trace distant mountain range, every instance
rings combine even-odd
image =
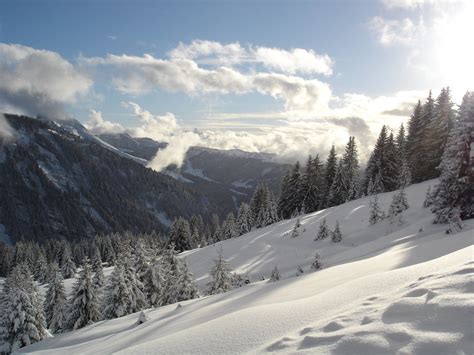
[[[243,201],[248,201],[255,186],[262,181],[266,181],[274,191],[278,190],[279,182],[287,166],[276,163],[271,155],[241,152],[237,150],[225,151],[194,147],[190,149],[181,168],[172,167],[160,174],[145,166],[159,149],[166,147],[166,143],[154,141],[148,138],[134,138],[126,134],[94,136],[76,120],[54,122],[49,120],[6,114],[5,118],[16,131],[16,140],[10,141],[0,140],[0,228],[14,240],[24,239],[42,240],[48,238],[76,239],[82,237],[90,237],[96,234],[128,230],[136,233],[166,230],[175,217],[182,216],[188,218],[194,214],[200,214],[208,221],[213,212],[222,216],[235,209]]]
[[[171,166],[166,169],[164,173],[194,188],[217,203],[222,214],[236,210],[242,201],[249,201],[256,186],[261,182],[266,182],[274,193],[278,195],[281,178],[290,166],[276,162],[276,156],[271,154],[247,152],[236,149],[228,150],[221,150],[202,147],[191,147],[188,151],[181,167]],[[167,143],[157,142],[148,138],[134,138],[127,134],[108,134],[97,136],[102,140],[114,146],[123,152],[142,159],[151,160],[159,150],[165,148]]]

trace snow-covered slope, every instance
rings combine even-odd
[[[238,272],[248,272],[253,282],[268,274],[276,264],[285,278],[278,282],[259,281],[224,294],[183,302],[181,307],[171,305],[147,311],[149,321],[140,325],[135,324],[138,314],[103,322],[35,344],[21,350],[26,353],[62,354],[107,353],[137,354],[172,353],[256,353],[279,351],[284,353],[385,354],[472,354],[474,345],[473,246],[474,220],[467,221],[462,232],[454,235],[445,235],[445,226],[431,224],[432,214],[421,206],[427,187],[435,180],[408,187],[409,209],[405,214],[405,223],[401,226],[384,222],[374,226],[368,226],[369,198],[356,200],[337,207],[302,217],[299,237],[291,238],[289,234],[295,221],[285,221],[215,245],[182,253],[203,288],[208,279],[207,274],[218,249],[222,247],[224,255]],[[342,243],[336,244],[329,240],[314,241],[320,221],[325,216],[331,229],[339,219],[344,236]],[[309,265],[317,249],[326,268],[311,273]],[[393,193],[380,195],[379,202],[387,209]],[[304,276],[294,277],[297,265],[303,265]]]

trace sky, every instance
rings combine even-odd
[[[457,103],[474,82],[472,41],[474,10],[473,2],[458,0],[425,0],[247,1],[115,1],[1,0],[0,5],[0,111],[44,116],[55,119],[74,117],[95,133],[127,133],[169,142],[171,147],[158,157],[152,166],[158,170],[170,163],[179,163],[190,145],[199,145],[223,149],[239,148],[244,150],[274,153],[286,158],[301,158],[308,154],[326,155],[332,143],[341,151],[350,134],[356,137],[362,159],[366,158],[382,125],[387,125],[396,131],[401,123],[406,123],[414,103],[419,99],[425,99],[431,89],[436,96],[442,87],[450,85],[454,99]]]

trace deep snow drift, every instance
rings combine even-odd
[[[146,311],[148,322],[137,325],[139,313],[113,320],[104,321],[82,329],[51,338],[20,350],[25,353],[63,354],[106,353],[140,354],[165,353],[257,353],[274,351],[287,352],[350,354],[472,354],[474,347],[474,281],[473,242],[474,220],[466,221],[463,231],[454,235],[445,235],[446,225],[433,225],[430,210],[422,207],[426,189],[436,181],[409,186],[407,190],[410,207],[404,214],[404,225],[390,224],[387,220],[371,227],[368,222],[370,197],[302,217],[298,238],[289,236],[296,220],[288,220],[212,246],[183,253],[201,288],[205,288],[212,262],[222,245],[224,255],[238,273],[248,273],[254,283],[224,294],[189,301]],[[335,244],[329,239],[314,242],[320,220],[325,217],[331,230],[338,219],[343,233],[343,242]],[[308,268],[317,249],[325,268],[315,273]],[[285,279],[277,282],[260,281],[263,274],[267,279],[276,264]],[[379,195],[379,202],[386,212],[391,201],[393,193]],[[306,274],[295,278],[297,265],[301,265]]]

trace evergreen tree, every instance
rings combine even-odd
[[[434,204],[432,210],[435,214],[435,223],[446,223],[459,224],[459,220],[464,220],[474,217],[474,107],[474,92],[467,92],[464,96],[459,111],[459,116],[450,134],[442,159],[440,166],[441,174],[440,183],[436,186]]]
[[[156,259],[148,265],[148,268],[144,275],[144,281],[143,279],[144,288],[144,292],[147,299],[148,303],[151,307],[158,307],[162,305],[163,292],[165,285],[165,280],[162,271],[161,263]]]
[[[403,211],[407,210],[409,207],[405,192],[403,188],[400,189],[400,190],[395,193],[394,193],[391,204],[389,208],[388,215],[388,217],[391,223],[394,223],[397,218],[399,222],[399,224],[403,223],[402,215]]]
[[[433,118],[429,123],[428,129],[429,133],[426,144],[428,145],[426,150],[428,154],[426,157],[428,164],[427,179],[438,177],[440,172],[437,169],[440,163],[449,135],[449,133],[454,124],[455,119],[455,114],[449,88],[443,88],[435,103],[433,114]]]
[[[332,186],[336,175],[337,169],[337,158],[335,148],[333,144],[327,158],[325,167],[324,176],[324,188],[325,194],[324,203],[324,207],[333,206],[330,202],[330,197],[329,195],[331,186]]]
[[[311,263],[311,268],[316,271],[322,269],[323,265],[320,259],[321,259],[319,254],[320,253],[316,252],[315,253],[312,264]]]
[[[105,278],[104,278],[102,262],[101,258],[100,253],[97,247],[95,247],[92,262],[92,272],[94,272],[93,281],[94,286],[98,292],[99,296],[102,294],[102,288],[104,287],[105,283]]]
[[[300,167],[300,163],[297,161],[292,171],[288,184],[288,192],[289,198],[288,203],[287,210],[290,214],[290,216],[295,212],[299,213],[302,207],[304,198],[303,194],[302,183],[301,171]]]
[[[81,328],[98,321],[101,319],[100,304],[100,299],[93,284],[92,271],[88,260],[85,259],[82,266],[82,269],[74,285],[71,298],[71,303],[68,312],[69,316],[68,320],[69,328],[75,330]]]
[[[382,177],[383,175],[383,184],[386,191],[392,191],[398,188],[399,182],[398,176],[400,171],[401,163],[400,158],[397,147],[394,140],[393,133],[390,133],[387,139],[384,154],[384,163]]]
[[[210,273],[212,280],[209,284],[208,295],[217,294],[226,292],[232,289],[232,278],[230,265],[223,259],[222,254],[222,248],[218,254],[218,258],[214,260],[215,264],[211,270]]]
[[[329,230],[326,223],[326,219],[324,217],[320,223],[319,228],[319,230],[317,236],[315,239],[316,240],[321,240],[327,238],[329,235]]]
[[[0,326],[0,353],[8,353],[41,340],[47,335],[42,304],[37,288],[34,283],[32,274],[26,264],[19,264],[13,268],[5,281],[0,299],[1,303]]]
[[[176,248],[179,252],[191,249],[191,233],[190,226],[187,220],[181,217],[180,218],[175,219],[170,228],[169,241],[174,243]]]
[[[165,288],[163,292],[163,304],[170,304],[174,303],[179,302],[179,298],[181,293],[181,276],[183,267],[182,262],[177,255],[177,252],[174,247],[174,244],[170,244],[163,255],[164,275],[166,275],[165,280]]]
[[[411,174],[409,166],[407,161],[403,156],[401,159],[401,164],[400,171],[398,175],[398,184],[397,188],[404,188],[411,184]]]
[[[180,279],[180,293],[178,297],[179,301],[184,301],[192,299],[199,297],[199,292],[193,275],[188,269],[186,262],[184,262],[181,272]]]
[[[131,300],[129,311],[129,313],[133,313],[141,310],[147,307],[147,301],[143,291],[143,284],[139,278],[133,262],[128,254],[122,255],[123,263],[124,276],[126,284],[131,296],[130,300]]]
[[[431,206],[432,205],[433,205],[434,200],[432,191],[431,190],[431,186],[428,186],[427,190],[425,194],[425,199],[422,206],[426,208]]]
[[[223,223],[222,230],[223,236],[223,240],[233,238],[238,236],[238,231],[235,219],[233,212],[230,212],[227,216]]]
[[[126,282],[123,264],[119,259],[107,283],[104,304],[104,308],[103,312],[106,319],[111,319],[120,317],[130,313],[130,306],[132,302],[131,298],[132,298]]]
[[[277,267],[276,265],[271,272],[270,281],[273,282],[278,281],[282,278],[281,277],[280,273]]]
[[[76,266],[73,260],[70,252],[67,252],[63,257],[62,272],[63,276],[65,279],[74,278],[75,276],[76,270]]]
[[[301,188],[303,189],[303,193],[304,213],[309,213],[314,212],[320,209],[324,204],[324,185],[323,166],[320,162],[319,156],[317,155],[313,160],[311,156],[308,157],[308,161],[306,165],[305,172],[302,177]]]
[[[335,177],[334,178],[333,183],[330,188],[328,199],[328,207],[339,205],[345,202],[344,178],[344,174],[343,169],[342,160],[339,161]]]
[[[244,202],[242,202],[239,209],[236,223],[237,225],[238,234],[241,235],[245,234],[251,231],[252,223],[249,205]]]
[[[352,200],[357,198],[357,194],[358,188],[357,186],[359,170],[358,153],[355,141],[355,137],[350,137],[345,149],[342,159],[342,195],[344,202]]]
[[[66,304],[67,302],[64,285],[63,278],[58,266],[55,262],[52,266],[54,274],[53,278],[49,280],[49,285],[46,293],[44,307],[46,322],[47,327],[54,333],[60,332],[66,329],[66,311],[67,309]]]
[[[297,270],[296,275],[297,277],[305,273],[304,272],[304,271],[302,267],[300,266],[302,265],[297,265]]]
[[[423,131],[424,127],[423,122],[423,115],[421,101],[418,102],[414,109],[409,122],[407,140],[406,145],[408,162],[411,169],[412,180],[416,183],[422,181],[422,172],[420,169],[420,162],[423,158],[421,147],[423,140]]]
[[[291,233],[291,237],[294,238],[299,236],[298,227],[299,229],[300,223],[299,218],[297,218],[297,220],[293,229]]]
[[[381,210],[379,205],[378,202],[378,195],[375,195],[373,199],[370,202],[370,206],[371,208],[369,216],[369,221],[370,225],[373,225],[377,223],[385,218],[385,213]]]
[[[340,226],[338,221],[336,221],[336,225],[334,230],[331,235],[331,238],[333,242],[341,242],[342,240],[342,233],[340,229]]]

